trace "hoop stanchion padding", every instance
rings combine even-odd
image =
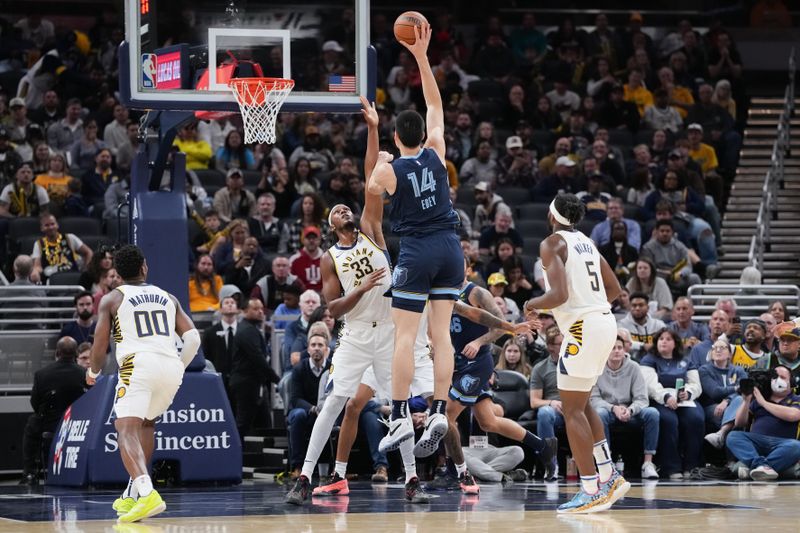
[[[239,105],[243,120],[245,136],[245,143],[261,143],[274,144],[276,140],[275,127],[277,115],[282,105],[294,86],[294,80],[278,78],[236,78],[229,81],[229,86],[233,92]]]

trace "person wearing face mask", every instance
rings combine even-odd
[[[753,393],[745,396],[742,404],[736,412],[735,423],[736,427],[749,428],[749,431],[737,431],[729,434],[726,445],[732,454],[749,469],[749,478],[758,481],[768,481],[777,479],[781,473],[791,469],[800,459],[800,442],[796,439],[800,425],[800,397],[791,391],[792,374],[789,368],[783,365],[777,365],[772,371],[772,377],[769,391],[764,391],[754,388]]]
[[[781,365],[787,368],[791,372],[792,383],[797,383],[800,378],[800,328],[796,327],[794,322],[784,322],[777,325],[774,330],[775,335],[778,339],[778,348],[771,353],[768,357],[761,357],[756,364],[755,368],[763,370],[771,370]],[[800,395],[800,386],[795,386],[795,393]]]

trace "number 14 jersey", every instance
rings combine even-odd
[[[378,284],[360,298],[352,310],[345,315],[346,323],[359,322],[383,322],[390,319],[391,305],[391,299],[384,295],[390,290],[392,278],[390,264],[387,254],[368,237],[359,231],[355,244],[349,247],[342,247],[338,243],[329,248],[328,252],[332,257],[337,276],[344,294],[349,294],[361,284],[366,276],[381,268],[385,268],[386,272]]]
[[[123,299],[112,319],[111,333],[116,345],[116,355],[118,362],[128,355],[145,352],[178,357],[174,334],[175,330],[176,310],[175,304],[167,292],[153,285],[146,284],[138,285],[129,285],[125,284],[115,289],[123,294]]]
[[[610,305],[607,301],[607,297],[600,270],[601,258],[599,252],[591,239],[579,231],[567,231],[563,230],[557,232],[564,240],[567,246],[567,259],[565,265],[568,293],[568,299],[564,304],[552,309],[554,318],[562,331],[567,331],[579,318],[588,313],[596,311],[602,313],[610,311]],[[545,270],[545,284],[549,291],[550,287],[547,275]]]

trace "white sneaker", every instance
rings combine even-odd
[[[719,432],[716,432],[708,434],[704,437],[706,441],[716,449],[723,449],[725,442],[725,436]]]
[[[657,472],[655,465],[652,462],[648,461],[643,463],[641,470],[641,475],[642,479],[659,479],[659,475]]]
[[[749,473],[751,478],[756,481],[769,481],[777,479],[779,476],[778,472],[777,472],[768,465],[762,465],[752,469]]]
[[[680,472],[676,472],[669,475],[669,479],[675,481],[684,479],[684,474]]]
[[[436,413],[429,416],[423,433],[419,440],[416,444],[414,450],[414,455],[421,458],[431,456],[438,448],[439,442],[447,433],[449,426],[446,416],[440,413]]]
[[[735,467],[736,474],[739,480],[750,480],[750,469],[742,463],[738,462]]]
[[[388,432],[381,440],[379,444],[379,452],[384,453],[398,449],[404,441],[414,436],[414,430],[409,417],[396,418],[389,423],[389,428]]]

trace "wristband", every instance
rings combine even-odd
[[[91,367],[87,369],[87,374],[90,378],[95,379],[102,373],[102,369],[100,372],[96,373],[92,372]]]

